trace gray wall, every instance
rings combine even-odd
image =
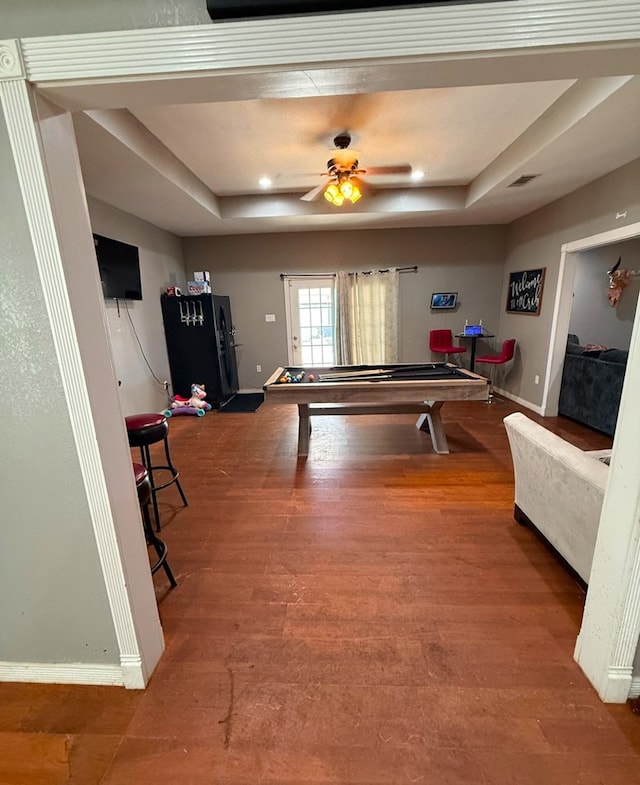
[[[459,332],[467,318],[471,323],[481,319],[490,328],[498,325],[506,234],[504,227],[457,227],[412,229],[185,238],[183,244],[187,271],[210,270],[214,292],[231,296],[232,313],[237,332],[240,385],[242,389],[258,389],[278,366],[287,364],[284,287],[279,274],[322,273],[340,270],[354,271],[418,265],[418,272],[400,275],[401,342],[400,361],[419,362],[432,358],[427,347],[430,329],[448,328]],[[455,311],[430,312],[431,292],[458,291],[459,305]],[[265,314],[276,314],[276,323],[265,323]],[[262,366],[262,374],[255,371],[258,364]]]
[[[573,241],[640,221],[640,158],[624,167],[509,225],[502,299],[503,304],[499,330],[502,336],[517,338],[518,352],[513,369],[502,386],[517,396],[536,405],[541,405],[548,352],[555,293],[557,287],[562,245]],[[540,316],[507,314],[504,310],[509,272],[542,267],[547,268]],[[626,213],[626,218],[619,220],[615,219],[618,213]],[[539,374],[539,384],[535,384],[534,376]]]
[[[168,285],[177,285],[184,290],[186,281],[180,239],[170,233],[95,199],[88,200],[92,228],[94,232],[138,246],[143,297],[141,301],[115,302],[109,299],[105,302],[110,343],[115,373],[119,383],[118,390],[122,412],[125,416],[143,411],[160,411],[167,407],[167,395],[162,384],[165,380],[170,381],[170,376],[160,303],[160,296]]]
[[[130,29],[136,29],[198,24],[213,24],[206,10],[206,0],[173,0],[166,2],[159,0],[57,0],[51,3],[40,0],[0,0],[0,18],[2,22],[0,38],[65,34]]]
[[[607,297],[608,282],[607,270],[612,268],[622,256],[621,268],[640,270],[640,238],[583,252],[577,254],[577,265],[569,332],[577,334],[582,344],[601,344],[611,348],[629,349],[640,285],[640,277],[631,278],[616,308],[612,308]]]
[[[119,663],[119,653],[104,584],[55,351],[4,121],[0,114],[0,341],[0,398],[4,403],[2,421],[2,469],[0,473],[0,494],[3,506],[0,533],[0,572],[4,589],[0,592],[0,662]]]

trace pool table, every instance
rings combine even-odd
[[[297,403],[299,413],[298,456],[308,455],[312,416],[365,414],[416,413],[421,414],[415,426],[421,430],[429,430],[434,450],[445,455],[449,450],[440,411],[446,400],[488,400],[490,383],[488,379],[449,363],[428,363],[424,364],[397,364],[374,366],[363,365],[309,368],[295,367],[279,367],[264,385],[265,403]]]

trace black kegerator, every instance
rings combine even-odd
[[[207,394],[206,401],[217,409],[238,392],[238,379],[234,337],[235,333],[231,316],[230,299],[225,295],[203,294],[191,296],[160,296],[171,377],[173,394],[189,398],[192,383],[204,384]]]

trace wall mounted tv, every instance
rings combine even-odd
[[[486,0],[207,0],[207,9],[212,20],[299,14],[315,14],[328,12],[377,10],[381,7],[392,8],[397,6],[404,7],[415,5],[427,6],[449,4],[464,4],[484,2]]]
[[[142,300],[142,291],[140,273],[138,248],[126,243],[93,233],[97,261],[105,299],[119,299]]]

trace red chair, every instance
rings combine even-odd
[[[490,388],[488,401],[490,404],[493,400],[494,374],[496,366],[503,365],[509,362],[513,359],[515,351],[516,339],[508,339],[503,342],[501,354],[497,355],[489,355],[476,357],[476,363],[487,363],[490,367]]]
[[[453,345],[453,338],[452,331],[448,329],[430,330],[429,345],[431,352],[438,354],[445,354],[444,360],[447,361],[447,356],[451,354],[466,353],[466,348]]]

